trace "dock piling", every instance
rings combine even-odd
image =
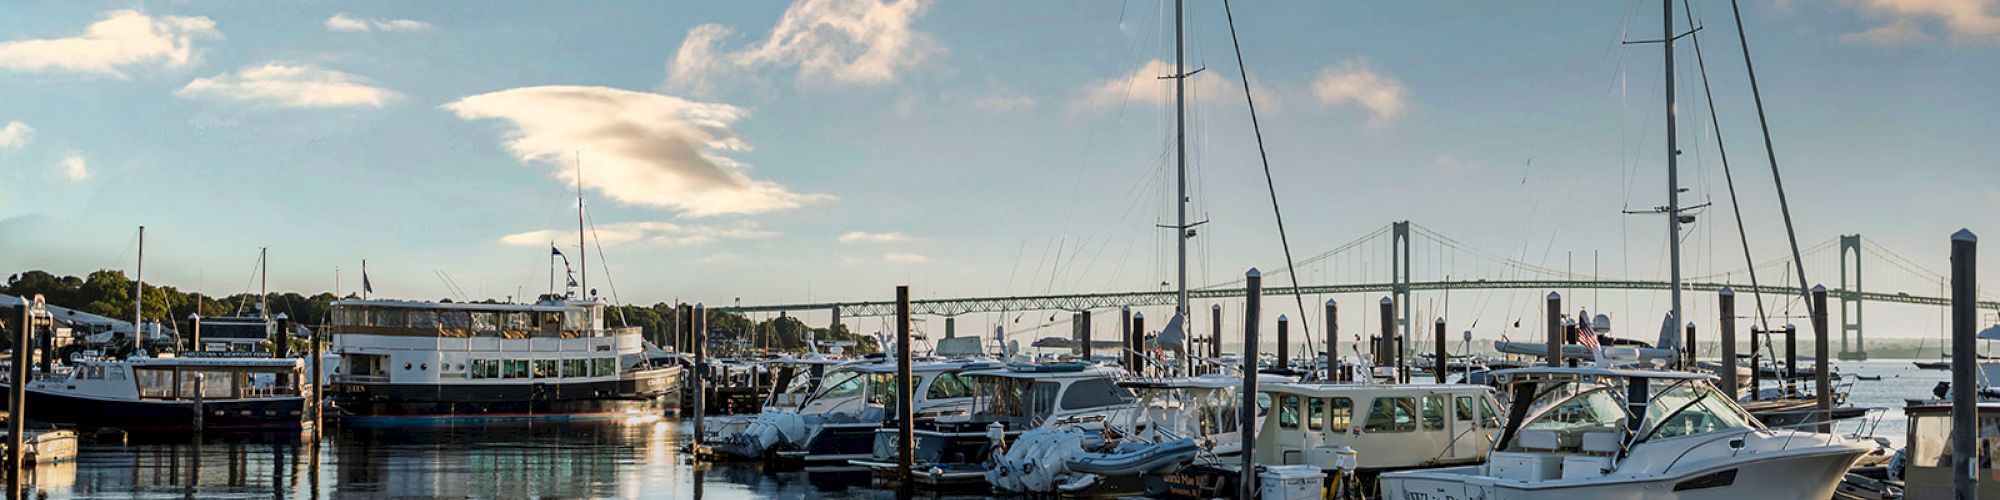
[[[1080,338],[1082,357],[1085,361],[1089,361],[1093,360],[1093,355],[1092,315],[1087,311],[1079,312],[1080,328]]]
[[[1561,296],[1556,292],[1551,291],[1546,297],[1547,351],[1547,362],[1550,367],[1560,367],[1562,363],[1563,335],[1561,320],[1562,309]]]
[[[1211,336],[1209,344],[1209,352],[1211,359],[1220,358],[1222,355],[1221,345],[1222,341],[1222,308],[1221,304],[1213,304],[1211,308],[1212,316],[1212,323]]]
[[[906,489],[911,479],[913,461],[914,436],[912,395],[913,391],[911,363],[911,336],[910,331],[911,319],[909,286],[900,284],[896,289],[897,310],[896,315],[896,363],[896,381],[897,385],[896,414],[898,437],[898,477]]]
[[[1120,338],[1121,346],[1118,359],[1121,361],[1121,365],[1136,374],[1137,372],[1133,362],[1134,354],[1129,350],[1132,348],[1133,312],[1129,306],[1120,307]]]
[[[1127,349],[1133,359],[1130,368],[1135,375],[1142,375],[1147,367],[1147,361],[1144,355],[1145,335],[1144,318],[1142,312],[1134,312],[1132,316],[1132,327],[1127,338],[1128,345]]]
[[[1951,440],[1954,499],[1973,500],[1979,498],[1978,489],[1979,428],[1978,421],[1976,380],[1978,365],[1975,336],[1977,316],[1976,251],[1977,237],[1966,228],[1952,234],[1951,255],[1952,385],[1952,423]]]
[[[11,469],[11,475],[18,478],[26,466],[24,441],[26,414],[25,410],[29,360],[28,353],[33,340],[34,311],[26,304],[14,308],[18,321],[15,325],[15,341],[11,366],[9,390],[9,405],[7,462]]]
[[[1831,433],[1833,429],[1832,421],[1833,408],[1828,325],[1828,314],[1826,310],[1827,290],[1823,285],[1817,285],[1810,290],[1813,303],[1813,317],[1815,356],[1814,364],[1815,372],[1816,411],[1814,420],[1818,422],[1818,433]]]
[[[307,399],[308,407],[312,420],[312,426],[311,435],[314,448],[317,448],[322,432],[321,428],[323,424],[321,412],[323,404],[322,384],[323,380],[323,361],[324,353],[322,345],[322,336],[327,330],[323,329],[318,332],[312,332],[310,339],[309,382],[301,385],[309,390],[309,395]]]
[[[1324,316],[1325,324],[1324,330],[1326,334],[1326,355],[1325,364],[1327,372],[1326,379],[1332,382],[1341,382],[1343,377],[1339,368],[1337,305],[1334,299],[1328,299],[1325,304],[1325,312]]]
[[[692,307],[687,325],[689,334],[687,342],[694,354],[694,394],[693,401],[694,419],[693,424],[696,444],[705,436],[706,401],[708,365],[706,355],[706,306],[698,303]],[[700,454],[695,452],[694,457],[699,458]]]
[[[1435,361],[1434,366],[1434,372],[1437,384],[1445,384],[1448,376],[1448,364],[1449,357],[1447,348],[1446,325],[1444,318],[1438,317],[1434,324]]]
[[[1696,326],[1694,322],[1688,322],[1685,326],[1685,334],[1683,346],[1683,369],[1689,371],[1693,371],[1697,369],[1698,357]]]
[[[1289,345],[1289,321],[1286,315],[1282,314],[1278,317],[1276,330],[1277,336],[1277,344],[1275,352],[1277,356],[1277,368],[1281,370],[1285,370],[1290,368]]]
[[[1238,499],[1257,499],[1256,442],[1255,437],[1257,417],[1257,360],[1259,352],[1258,329],[1263,294],[1260,271],[1254,268],[1246,272],[1246,302],[1244,326],[1244,352],[1242,364],[1243,386],[1238,421],[1242,446],[1240,486]]]
[[[1721,368],[1719,372],[1719,381],[1724,394],[1732,398],[1738,397],[1739,391],[1736,375],[1738,367],[1736,355],[1734,292],[1730,287],[1723,287],[1718,293],[1718,305],[1720,320],[1718,332],[1721,345]]]
[[[1376,366],[1395,366],[1393,355],[1395,351],[1395,321],[1394,301],[1393,297],[1385,296],[1380,302],[1380,319],[1381,333],[1373,348]]]
[[[205,410],[205,373],[197,372],[193,377],[195,388],[192,409],[193,417],[192,421],[193,425],[193,431],[198,434],[204,430]]]
[[[1782,386],[1787,396],[1795,395],[1797,391],[1796,383],[1798,378],[1796,345],[1797,335],[1797,328],[1795,324],[1788,323],[1784,328],[1785,363]]]

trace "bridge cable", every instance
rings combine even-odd
[[[1749,273],[1759,324],[1768,326],[1769,320],[1761,293],[1761,287],[1755,271],[1755,263],[1747,237],[1747,231],[1744,226],[1739,199],[1733,181],[1733,175],[1727,155],[1722,132],[1705,66],[1705,61],[1699,42],[1698,29],[1690,32],[1690,38],[1695,50],[1697,64],[1702,81],[1702,87],[1710,118],[1710,124],[1716,134],[1715,140],[1724,174],[1730,202],[1746,265],[1750,266]],[[1691,8],[1687,0],[1682,0],[1689,26],[1695,26]]]
[[[1241,50],[1229,0],[1224,0],[1225,13],[1230,31],[1232,46],[1235,54],[1249,115],[1257,145],[1263,172],[1266,182],[1281,243],[1287,262],[1287,269],[1291,268],[1294,264],[1271,171],[1251,88]],[[1287,272],[1292,285],[1294,298],[1300,317],[1300,323],[1307,345],[1307,353],[1317,352],[1314,346],[1311,322],[1305,318],[1306,309],[1303,304],[1303,296],[1296,272]],[[1290,360],[1279,360],[1281,367]]]

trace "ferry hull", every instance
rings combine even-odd
[[[131,430],[194,431],[194,402],[182,400],[140,400],[98,399],[44,392],[31,389],[28,393],[26,416],[30,422],[90,429],[110,427]],[[309,427],[305,398],[297,397],[282,398],[236,399],[203,401],[203,430],[278,431],[300,430]],[[5,384],[0,384],[0,390],[5,390]]]
[[[331,396],[347,423],[353,425],[400,425],[408,423],[537,420],[581,420],[660,416],[667,408],[667,396],[671,391],[669,374],[663,371],[647,376],[611,381],[568,383],[504,384],[373,384],[339,383],[333,386]]]

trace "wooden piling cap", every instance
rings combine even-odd
[[[1963,228],[1951,235],[1953,241],[1977,242],[1977,236],[1968,229]]]

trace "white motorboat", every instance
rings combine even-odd
[[[1870,443],[1829,434],[1766,428],[1710,383],[1710,375],[1682,372],[1596,368],[1540,368],[1499,370],[1492,373],[1514,396],[1507,422],[1486,464],[1384,473],[1379,479],[1384,498],[1583,499],[1829,499],[1849,468],[1873,447]]]
[[[895,403],[896,365],[890,361],[848,366],[828,376],[816,391],[795,409],[760,412],[745,430],[715,447],[743,458],[757,458],[794,465],[845,464],[848,460],[871,458],[877,430],[881,429]],[[960,373],[999,367],[994,361],[922,361],[911,366],[914,411],[918,418],[964,415],[972,405],[972,389]]]
[[[1311,465],[1331,470],[1344,447],[1358,453],[1358,470],[1375,471],[1476,463],[1483,461],[1500,426],[1499,404],[1490,386],[1462,384],[1277,384],[1260,388],[1260,398],[1272,401],[1274,418],[1264,418],[1257,434],[1257,463],[1273,465]]]
[[[1116,383],[1127,371],[1109,366],[1073,362],[1048,364],[1009,364],[1002,368],[966,372],[962,376],[972,387],[972,405],[969,414],[916,419],[914,423],[915,453],[910,477],[918,484],[936,486],[985,482],[992,454],[999,453],[1030,429],[1073,429],[1100,434],[1107,424],[1125,419],[1133,409],[1134,398],[1129,391]],[[897,477],[897,429],[890,428],[877,431],[872,458],[850,462],[868,468],[878,476]]]
[[[779,358],[767,361],[766,365],[772,372],[774,381],[760,412],[795,411],[818,389],[822,380],[839,366],[859,362],[854,360],[826,357],[817,353],[810,353],[804,356]],[[756,414],[748,415],[705,416],[703,423],[703,433],[695,448],[696,452],[711,457],[727,458],[732,455],[720,452],[712,447],[726,443],[739,433],[747,430],[756,419]]]

